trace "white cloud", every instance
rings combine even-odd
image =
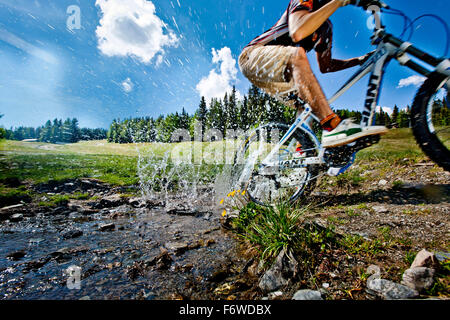
[[[196,88],[200,96],[204,96],[207,102],[214,98],[223,98],[225,94],[232,91],[232,84],[236,81],[238,70],[236,66],[236,60],[232,57],[231,48],[225,47],[219,50],[212,49],[212,56],[213,54],[212,62],[220,67],[210,71],[209,75],[207,77],[203,77],[197,85]],[[242,97],[239,91],[236,92],[238,99]]]
[[[130,93],[133,89],[134,85],[131,80],[132,79],[128,78],[124,80],[121,85],[122,85],[122,89],[127,93]]]
[[[402,88],[407,87],[412,85],[416,86],[420,86],[425,80],[426,78],[422,76],[414,75],[407,78],[402,79],[400,80],[398,85],[397,88]]]
[[[117,56],[121,57],[130,56],[134,57],[144,63],[149,64],[156,55],[163,56],[167,47],[175,47],[179,44],[179,39],[156,14],[155,6],[151,1],[141,0],[96,0],[96,5],[100,7],[102,17],[96,31],[98,42],[98,47],[101,52],[108,56]]]
[[[377,106],[376,111],[376,112],[380,112],[381,108],[383,111],[383,112],[388,113],[386,114],[391,115],[393,113],[393,109],[389,107],[383,107]]]

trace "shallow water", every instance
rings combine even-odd
[[[177,294],[194,298],[206,298],[214,285],[209,279],[213,273],[227,265],[232,261],[238,261],[235,241],[220,230],[219,218],[220,214],[212,212],[196,213],[189,215],[167,214],[162,208],[148,209],[129,208],[131,216],[112,220],[100,213],[86,216],[82,212],[72,213],[66,212],[61,214],[41,213],[18,222],[5,221],[0,224],[0,233],[2,241],[0,248],[0,299],[136,299],[164,299]],[[136,263],[150,261],[161,253],[161,248],[167,248],[173,261],[167,265],[168,270],[146,269],[133,280],[127,271]],[[70,289],[67,283],[69,276],[65,271],[72,266],[81,267],[80,289]],[[83,235],[72,239],[65,239],[63,235],[70,229],[82,230]],[[16,261],[5,257],[22,249],[26,255]],[[116,228],[112,231],[99,231],[99,225],[113,223]],[[28,268],[33,261],[35,268]],[[182,248],[177,255],[177,247]]]

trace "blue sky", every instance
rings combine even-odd
[[[245,94],[250,84],[238,70],[236,62],[242,48],[251,40],[274,24],[288,5],[289,0],[225,0],[214,2],[203,0],[108,0],[60,0],[56,1],[30,0],[0,0],[0,98],[0,113],[5,115],[0,121],[1,126],[37,126],[43,124],[47,119],[77,117],[83,127],[107,127],[114,118],[142,116],[156,116],[185,109],[192,114],[199,105],[200,94],[215,96],[235,85],[241,94]],[[340,9],[332,18],[334,29],[334,54],[336,58],[349,58],[361,55],[373,49],[369,41],[371,33],[367,26],[368,13],[351,6]],[[402,107],[411,103],[419,82],[412,71],[399,67],[397,62],[392,62],[388,69],[380,102],[381,106],[391,108],[396,104]],[[411,42],[434,55],[441,56],[444,50],[446,37],[443,26],[427,17],[418,23]],[[425,13],[436,14],[450,22],[450,3],[446,0],[435,0],[431,6],[420,0],[390,0],[388,4],[414,18]],[[328,97],[356,70],[324,75],[318,71],[314,53],[310,53],[311,63]],[[367,83],[365,79],[336,102],[334,106],[361,110]],[[81,11],[80,29],[68,30],[67,25],[67,7],[77,5]],[[402,18],[384,15],[383,20],[391,33],[398,35],[402,32]]]

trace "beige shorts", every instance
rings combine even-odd
[[[291,94],[296,92],[295,86],[293,80],[287,81],[285,77],[286,68],[290,60],[292,55],[296,53],[297,47],[281,46],[264,46],[258,45],[245,48],[239,58],[239,67],[248,80],[271,95],[285,103],[293,106],[293,102],[286,98]]]

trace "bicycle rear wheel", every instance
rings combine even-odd
[[[281,202],[294,202],[300,198],[305,196],[314,189],[319,171],[319,167],[316,165],[300,166],[292,165],[292,161],[299,160],[301,163],[301,158],[314,157],[318,156],[318,151],[317,147],[311,138],[304,132],[298,129],[294,132],[289,140],[282,146],[276,156],[276,166],[264,167],[261,163],[270,153],[289,129],[288,125],[278,124],[270,124],[257,129],[247,137],[243,144],[236,154],[233,175],[234,185],[236,189],[245,190],[250,200],[261,205],[267,206]],[[299,142],[303,153],[300,158],[294,156]]]
[[[412,108],[411,120],[414,134],[419,145],[426,155],[447,171],[450,171],[450,107],[450,94],[449,92],[450,78],[438,73],[432,73],[419,90],[415,98]]]

